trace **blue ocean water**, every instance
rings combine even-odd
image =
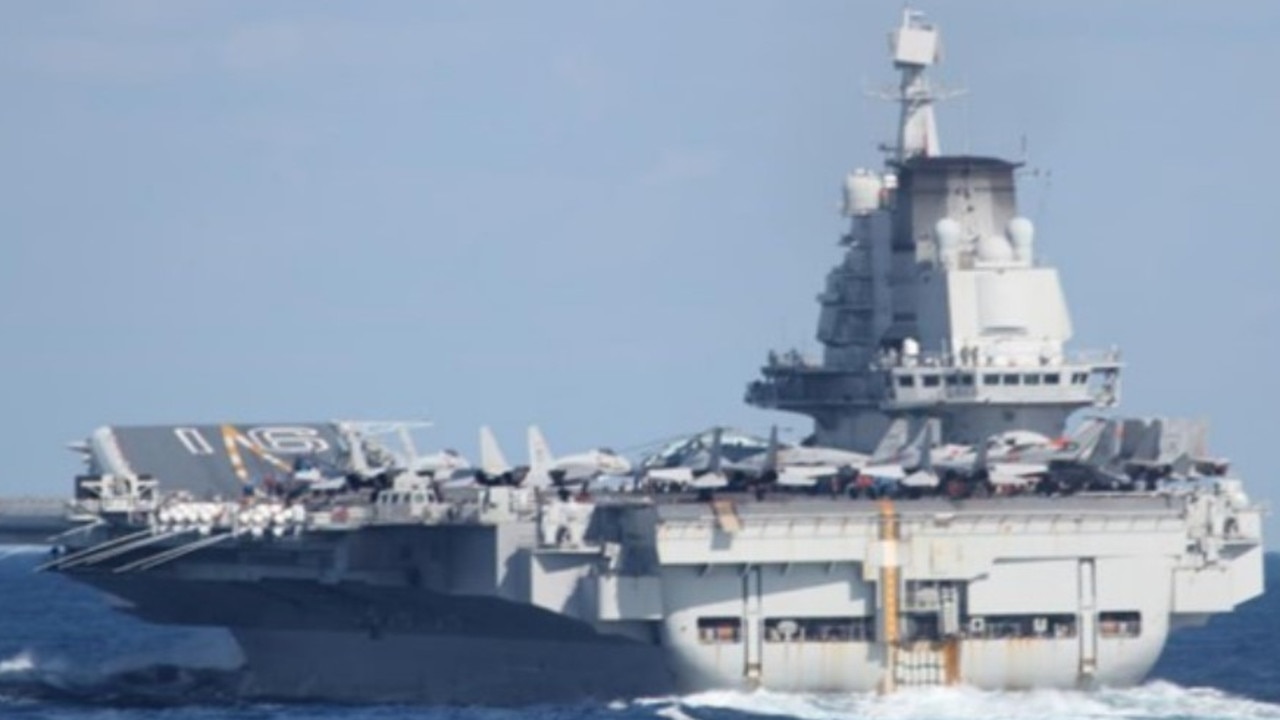
[[[1230,615],[1213,618],[1206,627],[1183,630],[1172,637],[1151,681],[1137,688],[1086,693],[1054,691],[1005,693],[943,688],[884,697],[864,695],[800,695],[766,692],[711,692],[681,697],[621,699],[608,703],[514,709],[260,704],[239,702],[227,694],[221,682],[238,659],[233,644],[220,632],[154,627],[112,610],[102,596],[56,575],[31,573],[44,555],[38,549],[0,550],[0,715],[1,719],[96,720],[204,720],[223,717],[262,720],[342,719],[347,720],[579,720],[587,717],[614,720],[743,720],[778,717],[806,720],[981,720],[1009,718],[1115,720],[1280,720],[1280,554],[1267,557],[1267,593]]]

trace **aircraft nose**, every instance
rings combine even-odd
[[[630,474],[632,470],[632,465],[626,458],[615,456],[612,459],[612,467],[611,474],[618,475],[623,475]]]

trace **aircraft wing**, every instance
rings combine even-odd
[[[936,473],[929,469],[922,469],[911,473],[902,478],[901,483],[907,487],[936,488],[939,484],[939,479]]]
[[[786,466],[779,471],[776,483],[781,486],[800,487],[812,487],[821,479],[837,476],[842,469],[838,467],[827,465],[810,465],[806,466]]]
[[[976,450],[966,447],[948,447],[930,453],[929,466],[936,470],[953,471],[969,475],[986,462],[985,444],[982,449]]]
[[[903,467],[898,464],[887,463],[883,464],[869,465],[862,468],[858,474],[876,478],[890,480],[901,480],[906,477],[906,473]]]
[[[988,465],[988,478],[992,485],[1025,485],[1029,480],[1048,473],[1048,468],[1047,464],[1035,463],[1001,462]]]
[[[694,476],[692,469],[685,467],[674,467],[672,468],[651,468],[646,473],[646,477],[652,480],[682,484],[688,484],[692,483]]]
[[[709,472],[692,479],[691,486],[698,489],[705,490],[711,490],[725,488],[728,484],[728,480],[721,472]]]
[[[912,488],[934,488],[938,487],[938,475],[932,470],[916,470],[900,480],[904,486]]]
[[[309,482],[308,489],[314,491],[336,491],[341,490],[346,487],[347,481],[345,477],[324,479],[310,483]]]

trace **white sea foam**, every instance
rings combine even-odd
[[[25,650],[9,658],[0,660],[0,676],[5,676],[27,674],[33,671],[36,667],[36,660],[31,652]]]
[[[682,709],[679,703],[662,706],[655,710],[655,714],[668,720],[696,720]]]
[[[27,556],[48,553],[50,547],[38,545],[16,545],[12,546],[0,546],[0,561],[16,556]]]
[[[122,654],[101,663],[95,668],[100,674],[107,675],[131,671],[157,665],[171,665],[188,669],[234,670],[243,666],[245,661],[243,654],[229,632],[220,629],[204,628],[192,628],[183,633],[174,635],[162,646],[150,647],[135,653]]]
[[[1090,692],[1044,690],[1023,692],[992,692],[966,688],[945,688],[903,691],[889,696],[869,694],[795,694],[767,691],[710,691],[677,698],[654,698],[635,701],[634,705],[650,707],[655,715],[673,720],[699,720],[699,709],[725,710],[760,716],[772,716],[811,720],[1021,720],[1028,718],[1049,720],[1280,720],[1280,706],[1239,697],[1209,688],[1185,688],[1165,682],[1153,682],[1136,688]]]

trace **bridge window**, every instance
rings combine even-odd
[[[999,375],[993,374],[985,374],[983,377],[983,385],[996,385],[1000,384],[1000,379]]]
[[[874,640],[874,623],[871,617],[823,617],[821,618],[766,618],[764,624],[764,633],[766,642],[774,643],[789,642],[865,642]]]
[[[900,387],[907,388],[911,388],[915,386],[915,377],[912,375],[900,375],[898,378],[898,383]]]
[[[1071,378],[1072,384],[1081,385],[1087,383],[1088,377],[1088,373],[1073,373]]]
[[[1045,384],[1050,385],[1056,385],[1060,384],[1060,375],[1057,373],[1049,373],[1044,376],[1044,380]]]
[[[1139,612],[1133,611],[1114,611],[1099,613],[1099,632],[1102,637],[1138,637],[1141,633],[1141,617]]]
[[[935,387],[939,386],[940,380],[938,375],[929,374],[922,376],[922,379],[924,387]]]
[[[963,374],[959,375],[959,379],[962,386],[974,386],[974,375],[967,373]]]
[[[1020,376],[1015,374],[1005,374],[1002,380],[1003,384],[1008,385],[1020,385]]]
[[[1065,614],[1029,615],[1003,615],[971,616],[966,627],[966,636],[970,638],[983,639],[1050,638],[1071,638],[1076,636],[1077,628],[1077,620],[1075,615]]]
[[[958,376],[954,375],[947,375],[945,378],[945,384],[949,387],[954,386],[958,384],[959,380]]]
[[[1039,385],[1041,382],[1041,376],[1037,374],[1027,374],[1023,376],[1023,382],[1027,385]]]
[[[729,617],[704,617],[697,620],[698,635],[701,642],[705,644],[720,644],[741,642],[741,622],[739,618]]]

